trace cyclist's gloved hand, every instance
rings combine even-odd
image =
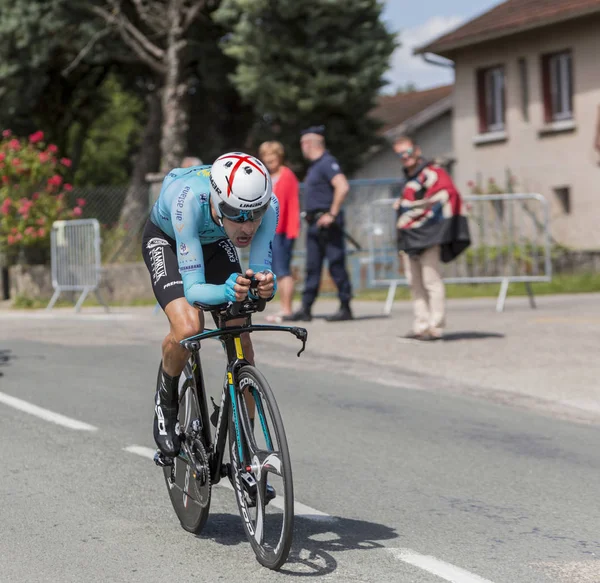
[[[257,294],[255,294],[251,291],[249,291],[249,297],[255,300],[260,298],[268,300],[273,298],[277,289],[277,283],[275,274],[269,270],[264,270],[260,272],[257,272],[254,276],[258,283],[257,290]]]
[[[233,302],[240,301],[244,301],[247,297],[251,282],[249,278],[237,273],[232,273],[225,283],[225,296],[227,300]]]

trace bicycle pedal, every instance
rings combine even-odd
[[[162,467],[168,467],[174,465],[174,458],[165,456],[160,450],[157,450],[154,456],[153,460],[157,466]]]
[[[251,508],[256,507],[257,489],[257,483],[253,475],[248,472],[240,472],[240,475],[247,505]],[[265,500],[265,505],[266,505],[277,496],[274,488],[268,484],[266,485]]]

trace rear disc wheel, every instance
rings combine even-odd
[[[179,393],[179,412],[180,434],[186,445],[182,444],[180,453],[173,461],[173,465],[163,468],[165,479],[172,505],[182,527],[187,531],[197,534],[201,532],[208,518],[211,498],[211,487],[210,472],[207,452],[201,438],[200,425],[200,409],[197,402],[195,381],[190,360],[180,378]],[[196,428],[192,427],[196,420]]]

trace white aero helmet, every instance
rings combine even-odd
[[[210,171],[210,185],[211,197],[216,211],[220,218],[224,217],[235,222],[243,222],[249,220],[255,221],[261,218],[269,208],[272,192],[272,184],[269,172],[262,162],[255,157],[239,152],[230,152],[222,155],[215,160]]]

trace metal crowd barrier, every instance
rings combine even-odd
[[[550,282],[552,278],[551,245],[548,202],[541,194],[496,194],[491,195],[467,195],[462,197],[468,209],[471,246],[454,261],[443,265],[443,275],[445,283],[500,283],[500,289],[495,309],[499,312],[503,311],[509,284],[517,282],[525,283],[529,297],[531,307],[536,308],[531,283],[538,282]],[[408,285],[407,277],[398,277],[402,271],[401,259],[397,250],[397,212],[391,207],[395,199],[387,198],[376,201],[369,206],[369,234],[368,283],[369,287],[389,286],[384,313],[390,315],[398,285]]]
[[[79,312],[84,301],[88,294],[93,291],[101,304],[108,310],[108,306],[101,297],[98,288],[101,276],[100,227],[97,219],[79,219],[75,220],[54,222],[51,233],[51,262],[52,284],[55,291],[46,309],[51,311],[62,291],[80,291],[81,293],[75,307],[75,311]]]

